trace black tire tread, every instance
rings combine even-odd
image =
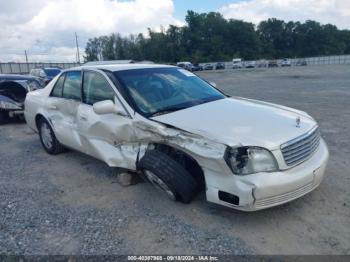
[[[176,200],[185,203],[189,203],[193,199],[196,194],[198,190],[198,186],[197,182],[185,168],[166,154],[161,152],[157,150],[152,150],[145,153],[143,158],[139,161],[138,166],[139,169],[143,170],[145,169],[150,171],[156,175],[174,192],[176,196]]]

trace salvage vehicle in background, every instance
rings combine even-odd
[[[179,62],[178,61],[177,66],[189,71],[193,71],[193,66],[191,62]]]
[[[317,122],[307,113],[294,109],[270,103],[237,97],[228,97],[208,83],[187,70],[178,67],[163,65],[126,64],[122,65],[106,65],[84,66],[67,70],[43,89],[28,93],[25,103],[25,117],[28,125],[34,130],[38,132],[42,146],[50,154],[62,153],[66,147],[83,152],[103,161],[111,167],[117,167],[142,174],[153,184],[171,199],[189,203],[200,189],[205,189],[208,201],[233,208],[250,211],[268,208],[288,202],[307,194],[319,186],[323,178],[329,155],[327,147],[321,136]]]
[[[256,61],[247,61],[245,64],[245,68],[255,68],[256,66]]]
[[[290,59],[284,58],[283,60],[282,58],[281,65],[283,67],[290,67],[291,66],[291,62]]]
[[[241,58],[237,58],[232,60],[233,65],[232,68],[235,69],[243,68],[242,58],[241,60]]]
[[[262,60],[258,60],[256,63],[256,67],[261,68],[269,67],[268,66],[268,61],[264,59],[260,59]]]
[[[212,64],[208,63],[204,65],[203,68],[205,70],[213,70],[214,68],[214,66]]]
[[[278,67],[278,61],[276,60],[270,60],[268,63],[268,67]]]
[[[37,78],[41,81],[43,85],[47,85],[52,79],[62,71],[60,68],[35,68],[37,69],[32,69],[29,74]]]
[[[192,71],[203,71],[203,66],[199,65],[201,64],[196,63],[194,65],[193,63]]]
[[[0,74],[0,124],[4,124],[9,118],[17,117],[23,117],[23,108],[24,102],[27,92],[42,88],[43,87],[39,81],[35,78],[31,76],[16,75],[6,74]]]
[[[219,62],[217,63],[216,64],[215,69],[218,70],[225,69],[225,63],[223,62]]]
[[[301,59],[297,60],[297,61],[295,65],[298,66],[307,66],[307,63],[305,59]]]

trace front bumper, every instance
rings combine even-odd
[[[329,156],[328,150],[325,142],[321,139],[319,147],[315,153],[306,161],[301,164],[290,169],[277,172],[252,174],[247,176],[237,176],[231,175],[226,182],[222,181],[214,186],[207,185],[207,200],[218,204],[245,211],[252,211],[264,209],[283,204],[298,198],[310,192],[319,186],[323,178],[328,160]],[[219,199],[219,190],[233,195],[239,197],[239,204],[235,205]]]

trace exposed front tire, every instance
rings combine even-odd
[[[47,153],[54,155],[58,154],[64,151],[64,148],[62,144],[57,140],[55,135],[48,121],[42,118],[39,122],[39,126],[38,127],[39,131],[39,135],[41,143]]]
[[[154,185],[159,189],[166,193],[166,194],[170,199],[179,201],[185,203],[189,203],[193,199],[196,194],[198,190],[198,185],[194,177],[182,166],[170,157],[162,152],[156,150],[148,151],[138,164],[138,168],[143,171],[146,178]]]

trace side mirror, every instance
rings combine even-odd
[[[113,113],[116,114],[125,115],[125,113],[116,106],[112,100],[106,100],[98,102],[97,102],[93,104],[93,109],[96,114],[100,115]]]
[[[216,88],[217,86],[217,84],[213,82],[209,82],[209,84]]]

